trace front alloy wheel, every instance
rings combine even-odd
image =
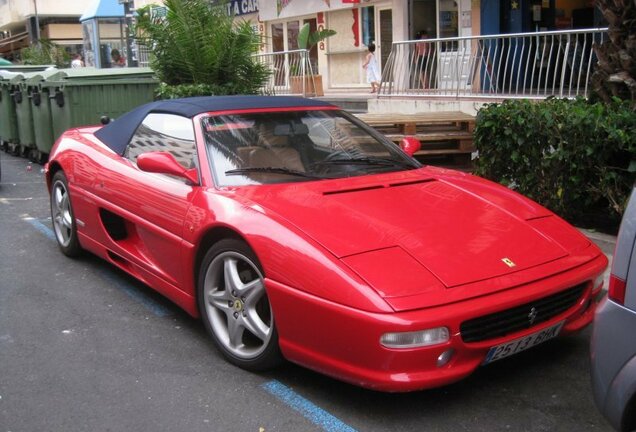
[[[251,370],[262,370],[276,365],[280,359],[277,334],[274,324],[274,318],[265,287],[262,272],[255,256],[245,243],[231,238],[215,244],[206,255],[200,274],[199,303],[203,320],[215,343],[229,361],[243,368]]]
[[[52,182],[50,201],[51,213],[52,221],[56,239],[60,248],[65,255],[73,257],[78,256],[81,252],[81,248],[78,240],[76,226],[73,214],[69,192],[67,179],[62,171],[58,171],[53,177]]]

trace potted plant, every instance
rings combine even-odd
[[[311,74],[307,70],[304,76],[296,64],[294,70],[290,71],[290,84],[292,93],[302,93],[304,84],[305,94],[313,96],[323,96],[324,94],[321,75],[315,73]],[[297,40],[299,49],[307,49],[309,53],[317,44],[327,38],[336,34],[336,31],[328,29],[317,30],[312,32],[310,28],[310,23],[305,23],[299,32]]]

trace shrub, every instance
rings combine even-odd
[[[260,38],[253,30],[249,23],[243,22],[234,25],[232,17],[228,16],[224,5],[211,6],[210,2],[205,0],[164,0],[167,11],[165,19],[152,19],[149,6],[139,9],[137,23],[135,30],[138,42],[151,48],[150,66],[163,84],[160,89],[160,97],[174,97],[219,94],[256,94],[268,79],[270,72],[265,66],[254,61],[252,56],[260,47]]]
[[[24,64],[29,65],[54,65],[58,67],[68,67],[70,64],[70,54],[62,47],[46,39],[40,39],[39,43],[34,44],[21,50],[21,57]]]
[[[591,103],[584,100],[550,99],[540,102],[532,102],[525,100],[512,100],[499,104],[489,104],[478,113],[475,131],[475,140],[479,156],[476,162],[476,174],[497,181],[537,201],[574,223],[587,224],[590,213],[602,212],[611,219],[618,220],[624,210],[636,176],[636,113],[630,109],[629,103],[616,100],[609,104]]]

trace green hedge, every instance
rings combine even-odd
[[[584,100],[549,99],[541,102],[517,100],[487,105],[478,112],[475,131],[475,142],[479,156],[476,160],[476,174],[499,182],[535,200],[574,223],[588,224],[591,214],[604,215],[610,219],[619,220],[623,212],[636,177],[636,113],[630,109],[629,104],[617,101],[611,104],[591,103]]]

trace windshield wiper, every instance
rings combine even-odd
[[[301,177],[319,179],[323,179],[323,177],[313,175],[303,172],[295,170],[285,168],[275,167],[244,167],[246,168],[241,168],[229,170],[224,173],[227,175],[235,175],[247,173],[269,173],[282,174]]]
[[[354,158],[340,158],[328,159],[314,163],[313,165],[358,165],[356,164],[365,165],[390,166],[395,166],[413,168],[417,168],[410,163],[403,161],[394,160],[385,158],[365,157],[356,157]]]

